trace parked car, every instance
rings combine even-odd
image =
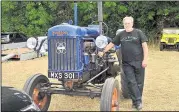
[[[12,43],[25,42],[26,42],[28,38],[25,34],[18,32],[2,32],[1,35],[1,43],[3,44]]]
[[[161,50],[166,49],[172,47],[178,49],[179,52],[179,28],[164,28],[162,32],[162,36],[160,42],[160,51],[163,51]]]
[[[1,91],[2,94],[1,99],[1,111],[40,111],[40,110],[37,105],[33,102],[31,97],[23,91],[18,90],[13,87],[9,87],[3,86],[1,88],[2,93]]]

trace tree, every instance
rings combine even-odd
[[[115,36],[116,32],[119,28],[123,28],[122,19],[126,16],[133,16],[135,21],[134,26],[135,28],[139,28],[144,31],[144,32],[150,40],[155,40],[160,38],[161,30],[165,27],[179,27],[179,2],[177,1],[103,1],[103,20],[109,27],[107,36],[112,38]],[[74,1],[2,1],[2,31],[17,31],[26,33],[28,36],[43,35],[46,33],[49,28],[64,22],[68,22],[69,20],[73,20],[74,16],[73,8],[74,8]],[[78,5],[78,26],[87,26],[91,24],[98,24],[98,9],[96,1],[76,1]]]

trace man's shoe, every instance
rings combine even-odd
[[[139,110],[143,109],[142,108],[142,103],[141,103],[137,105],[136,104],[136,109]]]

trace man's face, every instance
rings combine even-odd
[[[124,23],[124,26],[125,30],[129,30],[132,29],[133,25],[132,21],[129,19],[125,19],[123,25]]]

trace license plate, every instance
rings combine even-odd
[[[63,73],[59,72],[49,72],[48,74],[49,78],[63,79],[79,79],[79,74],[78,73],[70,72]]]

